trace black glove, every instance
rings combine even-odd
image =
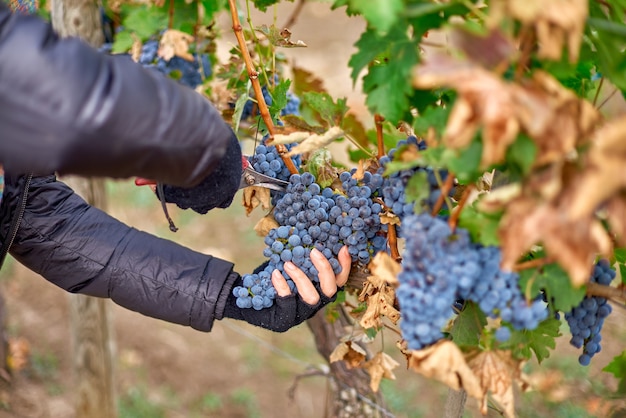
[[[191,209],[201,214],[205,214],[210,210],[216,208],[226,208],[232,203],[234,196],[239,189],[242,173],[242,157],[241,148],[238,139],[233,133],[230,143],[218,167],[206,178],[201,183],[194,187],[188,188],[166,185],[163,186],[165,201],[169,203],[174,203],[182,209]]]
[[[258,310],[251,308],[239,308],[236,304],[236,298],[231,291],[227,300],[223,316],[226,317],[245,321],[253,325],[258,326],[276,332],[284,332],[310,318],[326,305],[336,300],[336,294],[331,297],[324,295],[318,283],[313,283],[320,295],[320,300],[314,305],[310,305],[302,300],[298,294],[293,294],[283,297],[277,296],[274,303],[271,307]],[[234,283],[233,288],[237,286],[243,286],[243,280],[241,277]]]

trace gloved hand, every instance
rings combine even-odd
[[[351,258],[345,246],[339,251],[338,259],[342,268],[341,272],[335,275],[330,264],[321,252],[315,249],[311,251],[311,259],[318,271],[319,283],[313,283],[303,271],[290,262],[285,263],[285,268],[294,282],[298,290],[297,294],[292,294],[284,277],[277,269],[272,272],[272,282],[277,293],[276,299],[271,307],[258,310],[250,308],[240,309],[236,304],[236,298],[231,292],[227,300],[223,316],[235,319],[243,320],[251,324],[277,332],[284,332],[310,318],[323,307],[336,299],[336,291],[347,282],[351,265]],[[244,285],[240,277],[233,287]]]
[[[174,203],[181,209],[190,209],[201,214],[205,214],[210,210],[216,208],[226,208],[231,204],[240,184],[243,169],[241,161],[242,156],[239,141],[233,133],[230,143],[218,167],[197,186],[187,188],[163,184],[163,191],[165,202]],[[156,181],[139,178],[135,180],[135,185],[155,185]],[[159,199],[163,197],[153,188]]]

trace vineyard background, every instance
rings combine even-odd
[[[310,332],[302,325],[285,334],[275,334],[229,320],[218,322],[210,335],[141,316],[112,305],[117,355],[117,382],[121,417],[321,417],[325,400],[326,383],[324,377],[314,376],[299,380],[294,400],[289,399],[288,392],[296,377],[307,372],[307,365],[321,365],[325,363],[316,352]],[[64,292],[10,261],[0,274],[8,319],[7,327],[15,349],[10,360],[19,369],[10,385],[3,383],[0,389],[0,417],[72,417],[72,385],[67,298]],[[577,364],[577,350],[567,344],[567,334],[559,340],[557,348],[539,371],[532,362],[525,368],[537,390],[526,394],[519,404],[519,417],[605,417],[610,406],[623,402],[610,398],[616,387],[616,379],[601,370],[613,357],[621,352],[626,343],[625,310],[617,308],[605,324],[603,349],[586,369]],[[248,218],[239,204],[203,216],[170,208],[172,215],[180,230],[176,235],[169,232],[159,205],[147,189],[139,189],[127,182],[109,182],[110,213],[131,225],[235,262],[238,272],[248,272],[262,261],[263,240],[254,234],[253,227],[261,214],[254,213]],[[308,3],[292,29],[295,39],[305,40],[309,48],[287,50],[285,54],[324,80],[326,88],[336,97],[348,97],[348,105],[366,124],[371,125],[358,86],[353,90],[346,63],[353,51],[352,46],[365,26],[360,18],[348,18],[342,10],[331,12],[325,3]],[[443,385],[400,368],[395,370],[396,382],[383,381],[382,388],[390,411],[397,417],[440,417],[447,390]],[[224,55],[235,40],[230,31],[230,18],[222,13],[220,24],[224,32],[217,52]],[[395,336],[390,333],[387,344],[389,353],[403,365],[404,359],[394,348]],[[279,24],[291,13],[295,4],[283,4],[278,8]],[[255,24],[270,23],[273,9],[265,17],[257,12],[253,18]],[[474,401],[469,401],[466,416],[479,416]],[[621,112],[620,102],[614,101],[611,112]]]

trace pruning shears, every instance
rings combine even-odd
[[[242,156],[242,167],[243,169],[239,188],[241,189],[252,186],[262,187],[278,191],[285,192],[288,182],[271,177],[257,172],[252,166],[247,156]]]

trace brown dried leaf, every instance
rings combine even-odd
[[[486,167],[504,160],[506,150],[516,139],[520,129],[519,123],[515,116],[515,103],[512,91],[508,84],[494,74],[466,61],[462,61],[442,54],[434,54],[414,71],[413,86],[431,88],[435,86],[445,85],[455,88],[459,95],[449,116],[443,139],[444,144],[452,148],[463,148],[468,145],[480,127],[483,126],[483,153],[480,166]]]
[[[254,229],[258,236],[263,237],[267,236],[270,230],[279,227],[278,223],[271,214],[269,214],[259,220],[255,226]]]
[[[290,30],[286,28],[280,30],[274,25],[268,26],[264,24],[259,27],[255,28],[255,30],[264,34],[272,45],[280,47],[292,48],[297,47],[307,47],[306,43],[300,40],[296,41],[291,41],[291,36],[292,34]]]
[[[367,352],[359,345],[351,341],[346,341],[338,344],[330,355],[329,362],[345,361],[347,368],[356,368],[361,366],[365,359]]]
[[[257,207],[261,205],[264,210],[268,210],[271,206],[271,201],[270,190],[266,188],[262,187],[255,186],[251,186],[243,189],[243,205],[246,209],[246,214],[249,215]]]
[[[538,40],[539,49],[538,54],[539,58],[545,58],[559,61],[562,55],[563,47],[567,45],[570,62],[577,62],[588,11],[588,0],[507,0],[506,5],[509,15],[520,20],[524,24],[535,28]]]
[[[385,252],[381,252],[377,253],[369,265],[369,267],[377,283],[381,286],[388,284],[395,287],[398,285],[398,281],[397,277],[401,270],[401,265]]]
[[[385,212],[387,213],[381,213],[380,216],[381,224],[383,224],[400,225],[401,223],[400,218],[396,215],[390,212]]]
[[[590,217],[576,220],[569,219],[564,210],[548,203],[542,202],[530,197],[521,197],[511,202],[501,222],[499,231],[502,247],[502,268],[509,271],[517,263],[519,256],[529,250],[533,245],[542,243],[545,248],[547,256],[557,261],[567,272],[574,286],[579,286],[587,282],[589,278],[593,261],[597,254],[608,255],[613,247],[610,238],[598,220]]]
[[[312,91],[317,92],[326,92],[326,89],[324,88],[322,79],[318,78],[314,73],[307,70],[301,67],[295,66],[292,68],[293,80],[292,86],[296,95],[302,96],[303,93]]]
[[[490,68],[495,68],[503,63],[514,59],[518,52],[513,43],[499,28],[493,28],[489,33],[484,36],[471,32],[464,28],[459,26],[451,28],[448,32],[451,45],[463,51],[467,57],[485,67]]]
[[[408,368],[426,377],[435,379],[445,384],[455,390],[459,390],[464,389],[471,397],[481,400],[485,397],[485,391],[481,385],[481,382],[468,365],[463,354],[456,344],[447,340],[442,340],[437,343],[424,349],[415,351],[409,351],[401,349],[407,358]]]
[[[514,405],[514,384],[521,374],[521,365],[520,361],[513,359],[510,351],[486,351],[468,357],[468,364],[471,369],[478,378],[480,382],[481,387],[485,394],[482,400],[481,407],[481,412],[487,415],[487,393],[490,393],[493,398],[504,410],[506,416],[512,418],[515,416]]]
[[[377,392],[382,378],[386,378],[391,380],[395,380],[395,376],[392,370],[399,366],[399,363],[387,354],[383,352],[379,352],[370,360],[364,363],[362,367],[367,370],[370,376],[370,387],[373,392]]]
[[[394,306],[395,296],[395,292],[390,286],[386,286],[381,289],[374,292],[374,294],[367,296],[363,296],[367,303],[367,308],[359,323],[364,328],[378,328],[382,327],[382,316],[388,317],[393,323],[397,323],[400,318],[400,313]],[[363,293],[359,296],[360,300]]]
[[[620,246],[626,246],[626,197],[623,193],[610,199],[606,206],[607,219],[612,233],[614,234],[617,241]]]
[[[163,34],[159,43],[158,56],[167,61],[171,60],[175,55],[189,61],[193,61],[194,59],[193,55],[189,51],[189,46],[194,40],[193,36],[184,32],[172,29],[168,29]]]
[[[589,216],[598,209],[600,205],[626,187],[626,171],[624,167],[626,160],[626,116],[622,116],[599,129],[594,133],[583,171],[580,175],[580,180],[569,190],[572,196],[568,211],[570,218],[577,219]]]

